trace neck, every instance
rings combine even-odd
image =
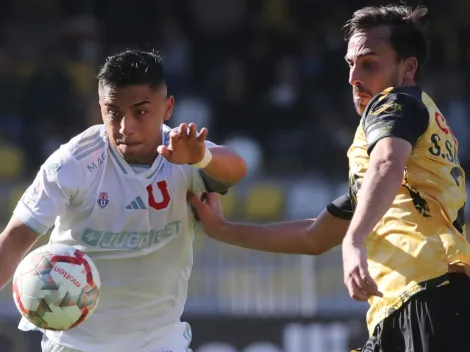
[[[404,87],[409,87],[416,86],[416,82],[413,80],[405,80],[402,85]]]

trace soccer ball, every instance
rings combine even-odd
[[[16,270],[13,280],[13,297],[18,310],[26,319],[39,328],[47,330],[63,331],[77,326],[82,323],[93,313],[99,301],[100,279],[97,269],[91,259],[83,252],[73,247],[59,244],[48,244],[32,251],[24,258]]]

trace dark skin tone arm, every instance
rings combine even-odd
[[[194,208],[198,217],[203,224],[206,233],[211,237],[221,242],[241,247],[275,253],[298,254],[319,255],[341,244],[350,222],[350,221],[335,217],[325,210],[315,219],[307,219],[288,222],[261,225],[245,224],[230,222],[225,220],[222,215],[221,206],[216,194],[209,193],[205,202],[200,201],[194,194],[188,193],[188,200]]]

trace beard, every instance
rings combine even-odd
[[[387,81],[388,83],[383,86],[381,90],[377,92],[373,92],[365,87],[361,85],[353,86],[353,100],[355,109],[358,114],[362,116],[370,100],[376,95],[380,93],[384,90],[390,87],[397,87],[402,85],[403,81],[400,76],[398,68],[395,71]],[[359,94],[367,95],[367,97],[358,97],[358,93]]]

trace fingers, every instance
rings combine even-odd
[[[172,129],[170,132],[170,140],[169,145],[172,146],[174,145],[176,141],[177,141],[181,138],[181,134],[178,129]]]
[[[197,128],[195,124],[194,123],[190,123],[189,126],[189,137],[190,139],[194,139],[197,138]]]
[[[350,295],[353,299],[361,301],[366,301],[372,296],[383,297],[383,295],[378,289],[377,285],[371,277],[369,273],[365,269],[357,268],[345,278],[345,283],[348,289]]]
[[[360,283],[363,290],[371,295],[382,297],[383,295],[378,289],[378,287],[374,280],[371,278],[370,274],[366,271],[360,270],[359,276],[360,280]]]
[[[170,161],[171,161],[173,151],[166,146],[162,145],[161,145],[157,148],[157,152],[161,155],[166,159]]]
[[[221,208],[222,208],[218,197],[216,193],[208,193],[206,198],[206,202],[211,208],[215,210],[219,213],[221,213]]]
[[[360,288],[354,280],[351,280],[347,285],[349,293],[351,297],[352,298],[359,301],[367,301],[371,296],[371,295]]]
[[[208,134],[208,132],[207,128],[202,128],[197,138],[200,141],[205,141]]]
[[[170,135],[171,141],[175,141],[179,139],[196,139],[196,137],[198,141],[203,141],[206,139],[208,132],[207,128],[202,128],[198,135],[196,124],[192,123],[188,124],[182,122],[179,126],[171,131]]]
[[[177,129],[180,135],[180,138],[184,139],[188,139],[189,137],[189,129],[187,124],[185,123],[181,123]]]
[[[187,197],[187,201],[197,209],[202,205],[203,205],[203,203],[193,192],[189,191],[187,193],[186,199]]]

